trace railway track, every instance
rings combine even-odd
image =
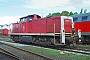
[[[48,48],[43,47],[43,48],[48,49],[55,49],[59,51],[62,51],[67,53],[71,53],[75,54],[80,55],[90,56],[90,50],[85,48],[84,50],[84,48],[74,47],[76,48],[72,47],[74,48],[71,47],[67,48],[59,47],[61,48],[53,47],[46,47]]]
[[[49,48],[52,49],[57,49],[58,51],[62,50],[63,52],[76,54],[79,55],[81,55],[90,56],[90,49],[88,49],[81,47],[76,47],[78,46],[74,47],[67,47],[69,48],[65,47],[66,48],[60,47],[61,48],[53,47],[46,47],[48,48],[44,47],[42,47],[47,49]]]
[[[9,52],[8,51],[3,49],[4,48],[0,48],[0,54],[6,56],[8,59],[13,60],[19,60],[19,58],[13,54]],[[2,56],[2,58],[3,58],[3,57]]]
[[[68,48],[61,48],[57,50],[61,50],[68,53],[73,53],[79,55],[81,55],[90,56],[90,50],[86,49],[78,48],[66,49]]]
[[[20,60],[22,58],[23,60],[25,58],[27,60],[31,60],[35,59],[42,60],[53,60],[53,59],[39,54],[37,54],[33,52],[27,51],[23,49],[21,49],[17,47],[13,46],[9,44],[6,44],[2,42],[0,42],[3,46],[2,46],[3,49],[6,50],[5,48],[3,48],[5,45],[5,47],[9,47],[11,49],[12,48],[18,50],[19,53],[20,51],[25,54],[23,58],[23,55],[22,57],[19,55],[12,53],[15,55],[19,57]],[[28,57],[25,57],[25,55],[28,55]],[[14,49],[13,51],[15,52]],[[7,49],[7,50],[8,50],[9,49]],[[29,55],[30,55],[30,56],[29,57]],[[32,55],[32,56],[31,57],[31,55]],[[34,57],[34,58],[33,59],[33,57]],[[21,57],[21,58],[20,58],[20,57]]]
[[[59,51],[63,51],[67,53],[71,53],[75,54],[80,55],[90,56],[90,50],[89,49],[85,49],[77,47],[73,48],[60,48],[58,49],[52,48]],[[6,44],[17,49],[18,48],[7,43]],[[45,60],[51,60],[53,59],[44,58],[46,59],[42,59]],[[45,49],[52,49],[50,47],[48,48]],[[30,52],[28,51],[24,50],[27,52]],[[45,48],[46,47],[43,47],[41,48]],[[17,44],[16,42],[15,44]],[[20,45],[22,45],[21,43]],[[12,44],[12,43],[11,42],[11,44]],[[34,44],[34,46],[35,46],[35,45]]]
[[[66,46],[66,48],[60,47],[61,48],[53,47],[47,47],[47,48],[44,46],[43,48],[47,49],[50,48],[51,49],[55,49],[59,51],[62,50],[63,52],[76,54],[81,55],[89,56],[90,54],[90,49],[83,48],[79,47],[71,47],[67,48]],[[36,46],[35,44],[34,46]],[[40,45],[39,47],[41,47]]]

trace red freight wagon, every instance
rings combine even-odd
[[[3,35],[8,35],[8,29],[4,28],[5,29],[0,29],[0,34]]]
[[[3,33],[4,35],[8,35],[8,29],[4,28],[6,29],[3,29]]]

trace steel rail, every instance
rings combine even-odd
[[[0,42],[3,44],[11,47],[16,49],[27,53],[32,54],[41,58],[43,58],[43,60],[53,60],[53,59],[39,54],[35,53],[31,51],[28,51],[24,49],[22,49],[18,47],[17,47],[7,44]]]
[[[15,55],[2,48],[0,48],[1,52],[0,50],[0,54],[2,54],[6,56],[10,56],[8,57],[12,58],[16,60],[20,60],[18,59],[20,58]]]
[[[61,48],[57,50],[61,50],[67,52],[71,52],[72,53],[73,52],[79,54],[86,55],[90,55],[90,51],[89,50],[85,50],[76,48],[67,49],[69,48]]]

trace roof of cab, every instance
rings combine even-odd
[[[21,19],[29,17],[33,17],[35,15],[33,14],[34,15],[29,15],[19,18]],[[36,14],[37,16],[37,18],[41,18],[42,17]]]

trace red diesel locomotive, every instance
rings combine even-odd
[[[79,29],[81,33],[81,41],[78,42],[85,44],[83,43],[88,44],[90,44],[90,21],[83,21],[81,22],[74,22],[74,27],[76,30],[77,33]]]
[[[72,18],[73,16],[74,27],[76,30],[76,32],[77,34],[80,29],[80,36],[81,34],[80,38],[82,38],[78,41],[81,43],[86,44],[90,44],[90,11],[89,13],[85,13],[73,15]]]
[[[60,16],[48,17],[42,18],[38,15],[34,14],[32,15],[30,15],[20,18],[20,21],[16,23],[13,23],[12,33],[10,35],[12,39],[13,40],[19,42],[24,42],[37,44],[42,45],[49,45],[47,46],[52,45],[70,45],[72,42],[71,37],[73,25],[72,22],[73,22],[73,18],[68,16]]]

